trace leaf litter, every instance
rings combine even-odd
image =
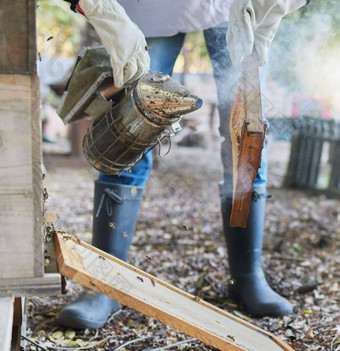
[[[217,183],[222,179],[217,150],[213,155],[206,150],[181,148],[179,152],[160,161],[157,169],[153,170],[145,191],[136,232],[129,255],[129,263],[192,294],[198,299],[203,299],[278,336],[298,351],[314,350],[321,351],[340,351],[340,224],[340,202],[320,196],[309,196],[305,192],[274,187],[268,189],[274,198],[268,199],[264,242],[263,263],[268,281],[274,290],[291,301],[294,307],[294,314],[280,318],[254,318],[226,297],[226,285],[230,279],[221,222]],[[56,297],[33,297],[28,300],[28,323],[27,338],[50,350],[79,350],[83,348],[94,350],[147,350],[176,344],[175,349],[186,350],[216,350],[205,344],[138,312],[124,306],[113,315],[103,327],[97,330],[74,330],[59,326],[56,322],[56,317],[61,308],[81,293],[82,289],[77,283],[67,281],[67,294]],[[56,227],[87,242],[91,242],[91,231],[94,170],[86,167],[75,168],[68,164],[57,167],[47,162],[48,171],[44,182],[50,194],[46,207],[57,214]],[[26,350],[37,350],[36,346],[27,343]],[[205,167],[210,162],[212,167]]]

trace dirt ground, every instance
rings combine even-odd
[[[294,314],[281,318],[253,318],[226,297],[226,285],[229,278],[228,265],[222,229],[219,204],[218,183],[221,179],[218,138],[212,135],[206,148],[194,148],[174,146],[169,155],[159,161],[147,182],[136,232],[129,256],[129,262],[155,276],[222,308],[280,337],[298,351],[313,350],[333,351],[340,350],[340,287],[339,283],[340,275],[340,210],[339,201],[327,199],[323,196],[309,196],[303,192],[280,188],[289,152],[289,142],[275,142],[270,146],[269,171],[269,192],[274,196],[267,201],[263,262],[268,280],[274,289],[294,304]],[[73,282],[67,281],[67,294],[55,297],[33,298],[29,300],[29,311],[27,337],[43,350],[160,350],[167,349],[196,350],[214,350],[200,342],[151,318],[125,307],[116,312],[102,329],[78,331],[57,326],[55,318],[60,309],[79,294],[82,288]],[[46,178],[44,184],[48,191],[47,210],[55,213],[57,217],[56,227],[72,235],[79,235],[82,240],[91,241],[93,182],[97,174],[90,166],[65,156],[45,155]],[[39,350],[31,343],[27,343],[26,350]]]

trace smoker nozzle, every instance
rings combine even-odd
[[[198,109],[203,105],[203,100],[194,95],[186,88],[166,74],[158,72],[150,72],[141,79],[138,82],[135,87],[135,100],[142,113],[147,116],[158,120],[167,119],[167,125],[170,120],[176,120],[183,115]]]

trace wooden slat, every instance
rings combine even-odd
[[[0,279],[0,296],[10,294],[16,297],[27,296],[54,296],[60,294],[62,289],[62,281],[60,273],[49,273],[42,276],[43,277],[26,278],[4,279]]]
[[[17,297],[14,301],[14,308],[13,323],[12,334],[11,347],[11,351],[16,351],[20,350],[21,333],[22,329],[23,319],[24,312],[25,298],[21,297]]]
[[[43,179],[42,170],[42,125],[40,113],[40,90],[39,77],[33,75],[31,78],[31,97],[30,101],[31,113],[31,140],[32,168],[32,192],[34,227],[33,226],[34,245],[33,243],[34,251],[34,276],[37,277],[43,276],[44,272],[43,238],[43,190],[42,177]]]
[[[45,212],[44,221],[44,248],[45,268],[45,272],[48,273],[59,273],[58,269],[57,262],[55,255],[53,236],[55,232],[55,214],[51,212]]]
[[[0,74],[0,235],[0,278],[12,278],[35,277],[43,276],[44,270],[43,260],[42,209],[41,134],[41,124],[39,110],[39,81],[37,76],[21,75],[8,75]]]
[[[0,5],[0,31],[1,35],[0,46],[0,74],[6,74],[10,73],[17,74],[36,74],[37,71],[36,66],[37,55],[36,40],[35,11],[36,1],[32,0],[1,0]]]
[[[257,59],[256,53],[254,52],[250,56],[245,59],[243,64],[244,70],[241,78],[238,92],[230,120],[230,133],[232,144],[233,172],[233,202],[230,223],[230,227],[246,227],[251,200],[252,191],[255,177],[261,165],[261,155],[265,138],[266,124],[263,120],[262,112],[260,86]]]
[[[340,140],[335,140],[330,143],[330,146],[329,155],[331,167],[330,178],[328,188],[329,191],[334,194],[339,194],[340,190],[339,188],[340,184],[340,162],[339,158],[340,146]]]
[[[299,162],[299,155],[301,147],[300,148],[301,141],[300,143],[299,133],[298,135],[297,133],[292,135],[291,140],[291,147],[290,156],[284,181],[284,186],[287,187],[294,187],[297,185],[296,182],[296,176],[297,166]]]
[[[13,311],[14,298],[12,297],[3,297],[1,298],[0,299],[0,350],[3,351],[10,351],[11,343],[12,330],[13,318]]]
[[[167,283],[95,248],[87,244],[74,242],[71,236],[60,234],[56,234],[55,239],[56,256],[61,274],[91,289],[106,295],[132,308],[173,327],[185,333],[221,350],[241,351],[276,351],[280,350],[293,351],[290,347],[272,335],[255,326],[250,324]]]

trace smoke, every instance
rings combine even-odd
[[[313,115],[325,118],[329,117],[340,119],[340,44],[340,5],[338,1],[328,0],[314,0],[306,7],[287,18],[283,19],[276,36],[271,49],[269,69],[273,80],[280,82],[280,86],[285,88],[286,92],[292,99],[296,98],[299,105],[298,114]],[[288,114],[289,110],[283,113]],[[285,100],[289,101],[286,96]]]

